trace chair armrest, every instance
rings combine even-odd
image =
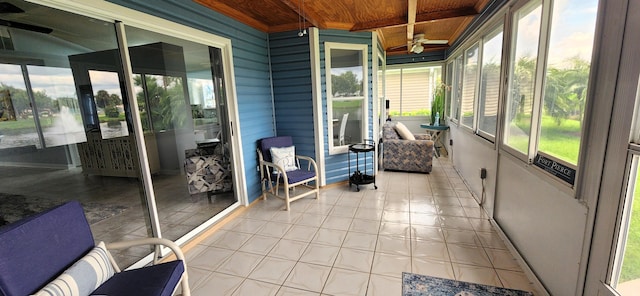
[[[313,166],[313,171],[316,172],[318,171],[317,166],[317,165],[314,159],[310,157],[302,155],[296,155],[296,158],[300,160],[304,160],[308,161],[308,166],[307,170],[311,170],[311,166]]]
[[[419,139],[413,140],[395,139],[388,139],[383,142],[385,144],[390,144],[388,143],[399,145],[411,143],[415,143],[418,145],[429,145],[427,144],[432,143],[434,142],[430,139]]]
[[[384,149],[385,153],[392,148],[396,151],[409,151],[413,149],[425,148],[430,149],[428,148],[434,149],[434,142],[431,140],[401,140],[392,139],[384,141]]]
[[[283,167],[274,163],[266,161],[262,161],[261,164],[267,167],[270,167],[274,169],[278,172],[283,172],[278,174],[278,178],[275,182],[279,182],[279,177],[282,176],[285,183],[288,181],[288,176],[287,178],[286,172]],[[265,176],[260,177],[262,178],[268,178],[270,182],[271,180],[271,175],[267,169]]]
[[[261,163],[262,165],[276,169],[280,172],[284,172],[285,171],[283,167],[274,163],[265,161],[262,161]]]
[[[429,134],[416,134],[414,135],[416,139],[417,140],[432,140],[432,136]]]
[[[141,238],[143,239],[138,239],[116,242],[109,243],[105,245],[107,249],[124,249],[136,246],[148,245],[152,245],[156,246],[160,245],[168,247],[176,256],[177,260],[181,260],[184,268],[181,281],[183,296],[190,296],[190,290],[188,280],[187,267],[186,260],[184,254],[179,246],[175,243],[167,239],[161,238]],[[108,256],[117,272],[120,272],[119,268],[116,264],[111,255]],[[154,265],[156,262],[154,259]]]
[[[180,247],[172,241],[162,238],[143,238],[141,239],[129,240],[125,241],[106,243],[105,245],[107,249],[124,249],[136,246],[147,245],[153,245],[157,246],[160,245],[168,247],[175,254],[177,259],[185,262],[185,271],[186,269],[186,261],[183,253]]]

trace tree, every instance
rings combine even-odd
[[[143,119],[148,117],[152,123],[154,130],[165,130],[183,127],[186,122],[187,116],[187,112],[185,105],[184,89],[182,83],[182,79],[178,77],[161,76],[145,75],[146,97],[144,92],[137,93],[138,107],[142,110],[149,110],[150,114],[142,115]],[[142,80],[141,76],[136,76],[133,83],[137,86],[142,86]],[[148,129],[148,124],[149,120],[144,120],[142,126]]]
[[[32,108],[32,105],[26,90],[20,89],[0,83],[0,89],[9,90],[13,106],[16,112],[17,116],[23,115],[24,116],[31,112]],[[40,111],[44,111],[46,109],[53,110],[57,109],[53,99],[47,95],[45,91],[36,91],[32,93],[37,107]]]
[[[109,98],[109,102],[114,105],[122,105],[123,103],[123,99],[122,101],[121,97],[116,94],[111,94]]]
[[[105,90],[99,90],[96,95],[95,98],[95,102],[98,108],[104,108],[109,105],[110,98],[109,93]]]
[[[516,120],[516,124],[520,126],[521,129],[527,133],[530,133],[529,121],[524,118],[525,113],[524,109],[531,106],[533,98],[533,82],[535,78],[536,60],[534,57],[528,56],[522,56],[517,60],[514,70],[514,77],[512,81],[511,92],[512,102],[508,120]]]
[[[105,90],[99,90],[95,97],[95,101],[97,106],[104,109],[105,115],[110,118],[116,118],[119,116],[119,112],[116,106],[122,104],[122,99],[116,94],[110,94]]]
[[[18,89],[12,86],[9,86],[3,83],[0,83],[0,89],[5,90],[9,90],[13,106],[17,116],[26,112],[24,110],[31,109],[30,104],[31,106],[26,90]]]
[[[331,83],[332,91],[334,96],[349,96],[357,94],[361,91],[362,87],[361,81],[358,81],[357,76],[352,71],[348,71],[338,75],[331,75]]]
[[[587,91],[587,86],[590,67],[589,62],[577,57],[569,59],[569,66],[565,68],[559,68],[551,67],[547,70],[547,74],[545,84],[544,107],[544,111],[555,119],[557,125],[561,124],[563,120],[571,117],[575,117],[582,120]]]
[[[113,118],[118,118],[119,116],[119,112],[116,106],[114,105],[107,105],[104,109],[106,117]]]

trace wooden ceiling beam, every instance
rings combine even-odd
[[[326,24],[314,11],[312,11],[307,7],[302,7],[302,0],[298,0],[296,4],[294,0],[281,0],[279,1],[287,6],[313,26],[322,29],[328,28]]]
[[[411,50],[413,40],[415,21],[416,23],[417,4],[417,0],[408,0],[407,19],[406,35],[407,45],[407,51],[410,52]]]
[[[204,6],[222,14],[237,20],[238,21],[254,28],[263,32],[269,32],[269,26],[253,18],[238,10],[220,2],[211,0],[194,0],[194,2],[198,3]]]
[[[461,17],[474,16],[478,14],[478,10],[473,7],[467,7],[463,8],[455,9],[433,12],[421,13],[416,14],[415,24],[419,24],[432,21],[452,18]],[[371,31],[379,29],[406,26],[408,20],[404,17],[396,17],[387,19],[369,22],[357,23],[349,31]]]
[[[414,27],[416,21],[417,5],[417,0],[408,0],[407,19],[407,40],[411,40],[413,39]]]
[[[383,48],[385,48],[387,41],[385,36],[382,32],[378,30],[379,31],[375,31],[376,34],[380,44],[382,44]]]

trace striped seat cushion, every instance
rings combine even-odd
[[[60,295],[69,296],[85,296],[90,294],[103,283],[113,276],[114,270],[108,258],[104,242],[100,242],[99,244],[82,258],[76,262],[63,273],[35,294],[35,296],[56,296]]]

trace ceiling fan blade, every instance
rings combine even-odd
[[[387,49],[388,50],[393,50],[402,48],[406,48],[407,46],[405,43],[404,45],[394,46]]]
[[[448,44],[449,41],[447,40],[433,40],[427,39],[421,42],[424,44],[436,44],[440,45],[444,44]]]
[[[39,26],[35,25],[32,25],[18,22],[5,20],[0,19],[0,26],[4,26],[12,28],[21,29],[40,33],[49,34],[53,31],[53,29]]]
[[[0,2],[0,13],[23,13],[26,12],[22,9],[10,3],[6,2]]]

